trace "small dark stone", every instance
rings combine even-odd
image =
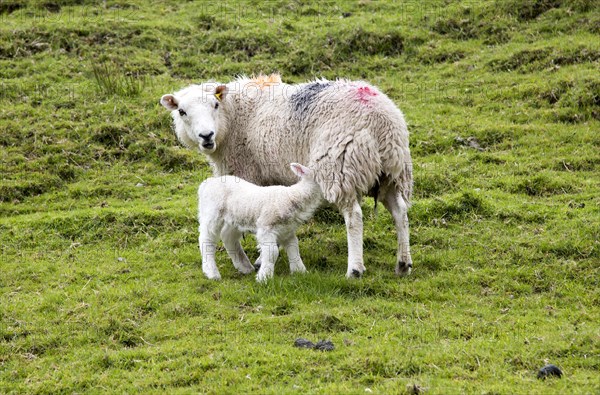
[[[562,377],[562,371],[556,366],[552,364],[548,364],[539,370],[537,376],[538,379],[545,379],[548,377],[553,376]]]
[[[351,12],[343,12],[342,14],[343,18],[347,18],[353,15],[352,14]]]
[[[330,351],[334,350],[334,345],[331,341],[327,340],[320,340],[314,347],[315,349],[323,351]]]
[[[469,137],[465,139],[459,136],[457,136],[456,138],[455,136],[455,141],[459,144],[475,149],[479,151],[484,151],[484,150],[480,145],[478,141],[475,137]]]
[[[426,390],[422,387],[416,384],[408,384],[406,387],[406,393],[410,394],[415,395],[422,393]]]
[[[357,278],[360,278],[362,275],[362,273],[358,270],[357,269],[353,269],[352,271],[352,275]]]
[[[569,203],[569,207],[572,208],[585,208],[585,203],[577,203],[572,201],[570,202]]]
[[[311,348],[309,349],[315,348],[315,344],[308,340],[303,338],[299,338],[295,340],[294,345],[295,347],[302,348]]]

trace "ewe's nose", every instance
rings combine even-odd
[[[214,136],[214,132],[212,131],[211,131],[207,134],[205,134],[199,133],[199,137],[203,140],[206,141],[210,141],[210,139]]]

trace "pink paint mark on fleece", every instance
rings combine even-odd
[[[367,86],[365,86],[357,89],[357,97],[361,103],[366,104],[370,101],[370,97],[375,96],[378,94]]]

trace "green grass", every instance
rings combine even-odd
[[[187,2],[92,0],[16,1],[0,2],[0,253],[0,393],[142,392],[147,393],[369,393],[408,393],[415,384],[429,393],[600,393],[600,73],[600,10],[593,0],[430,1],[414,2],[371,1],[314,3],[306,1]],[[288,83],[317,77],[367,79],[389,94],[405,113],[410,128],[415,177],[415,198],[410,213],[414,273],[408,278],[394,277],[395,241],[392,219],[382,207],[374,219],[372,199],[364,199],[366,275],[360,280],[346,281],[346,243],[342,217],[325,208],[299,230],[300,246],[309,274],[290,276],[282,255],[273,281],[263,285],[236,273],[223,250],[217,255],[223,281],[211,282],[202,276],[197,246],[196,187],[211,172],[202,156],[179,146],[170,128],[169,114],[157,104],[161,95],[209,78],[227,82],[237,74],[280,72]],[[333,340],[336,349],[328,353],[292,347],[297,337]],[[548,362],[563,368],[563,379],[537,380],[536,371]],[[251,258],[258,256],[252,235],[242,242]],[[470,148],[467,138],[476,141],[483,150]]]

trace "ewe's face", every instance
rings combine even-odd
[[[172,111],[172,116],[174,120],[176,133],[180,141],[187,146],[191,148],[196,147],[201,151],[209,154],[214,152],[217,147],[216,142],[217,126],[217,117],[226,89],[224,85],[217,86],[219,87],[202,85],[203,86],[191,86],[173,95],[164,95],[160,101],[163,106]]]

